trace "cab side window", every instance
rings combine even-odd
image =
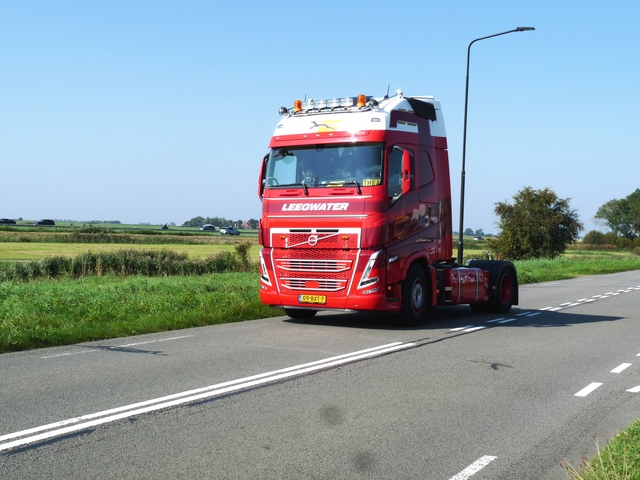
[[[404,149],[396,146],[391,149],[389,154],[388,171],[388,195],[390,199],[399,197],[402,191],[402,160]],[[411,161],[410,171],[411,183],[411,189],[415,188],[415,174],[414,155],[412,150],[407,149],[410,155]]]

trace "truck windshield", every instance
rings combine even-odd
[[[277,148],[271,150],[266,173],[266,188],[275,188],[284,186],[329,187],[348,185],[363,186],[373,186],[381,184],[383,153],[383,143],[373,144],[340,144]]]

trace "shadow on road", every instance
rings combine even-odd
[[[320,312],[316,317],[306,320],[295,320],[286,318],[285,322],[299,324],[322,325],[346,328],[380,329],[387,330],[431,330],[453,328],[468,326],[535,328],[540,327],[569,327],[577,325],[601,322],[610,322],[619,320],[626,317],[616,316],[592,315],[581,313],[567,309],[559,311],[547,311],[512,308],[510,312],[504,315],[492,314],[479,314],[474,312],[467,305],[433,308],[419,327],[404,327],[399,325],[398,316],[394,314],[384,313],[360,312],[338,313]]]

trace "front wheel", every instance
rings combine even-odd
[[[429,287],[424,269],[419,264],[413,264],[409,270],[406,279],[402,282],[401,293],[402,297],[401,302],[400,322],[402,326],[414,327],[418,326],[422,323],[427,307]]]
[[[312,318],[317,314],[317,310],[300,309],[290,308],[285,308],[284,310],[287,315],[291,318],[297,320],[307,320]]]

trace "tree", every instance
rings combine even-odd
[[[247,223],[251,229],[257,229],[258,227],[259,221],[253,218],[252,218],[248,220]]]
[[[625,237],[632,240],[640,234],[640,189],[636,189],[636,191],[622,199],[613,199],[600,206],[596,213],[595,218],[600,223],[607,227],[618,236]]]
[[[464,236],[474,236],[474,232],[473,229],[469,228],[466,228],[463,233]]]
[[[486,235],[485,234],[483,230],[484,229],[479,229],[475,231],[475,236],[481,237]]]
[[[495,212],[499,217],[498,227],[501,231],[500,235],[491,241],[491,246],[498,256],[513,260],[543,258],[554,258],[563,253],[568,245],[576,241],[578,234],[583,228],[583,224],[579,222],[577,212],[569,207],[569,199],[560,199],[551,189],[537,190],[530,187],[526,187],[513,197],[514,205],[504,202],[496,203]]]

